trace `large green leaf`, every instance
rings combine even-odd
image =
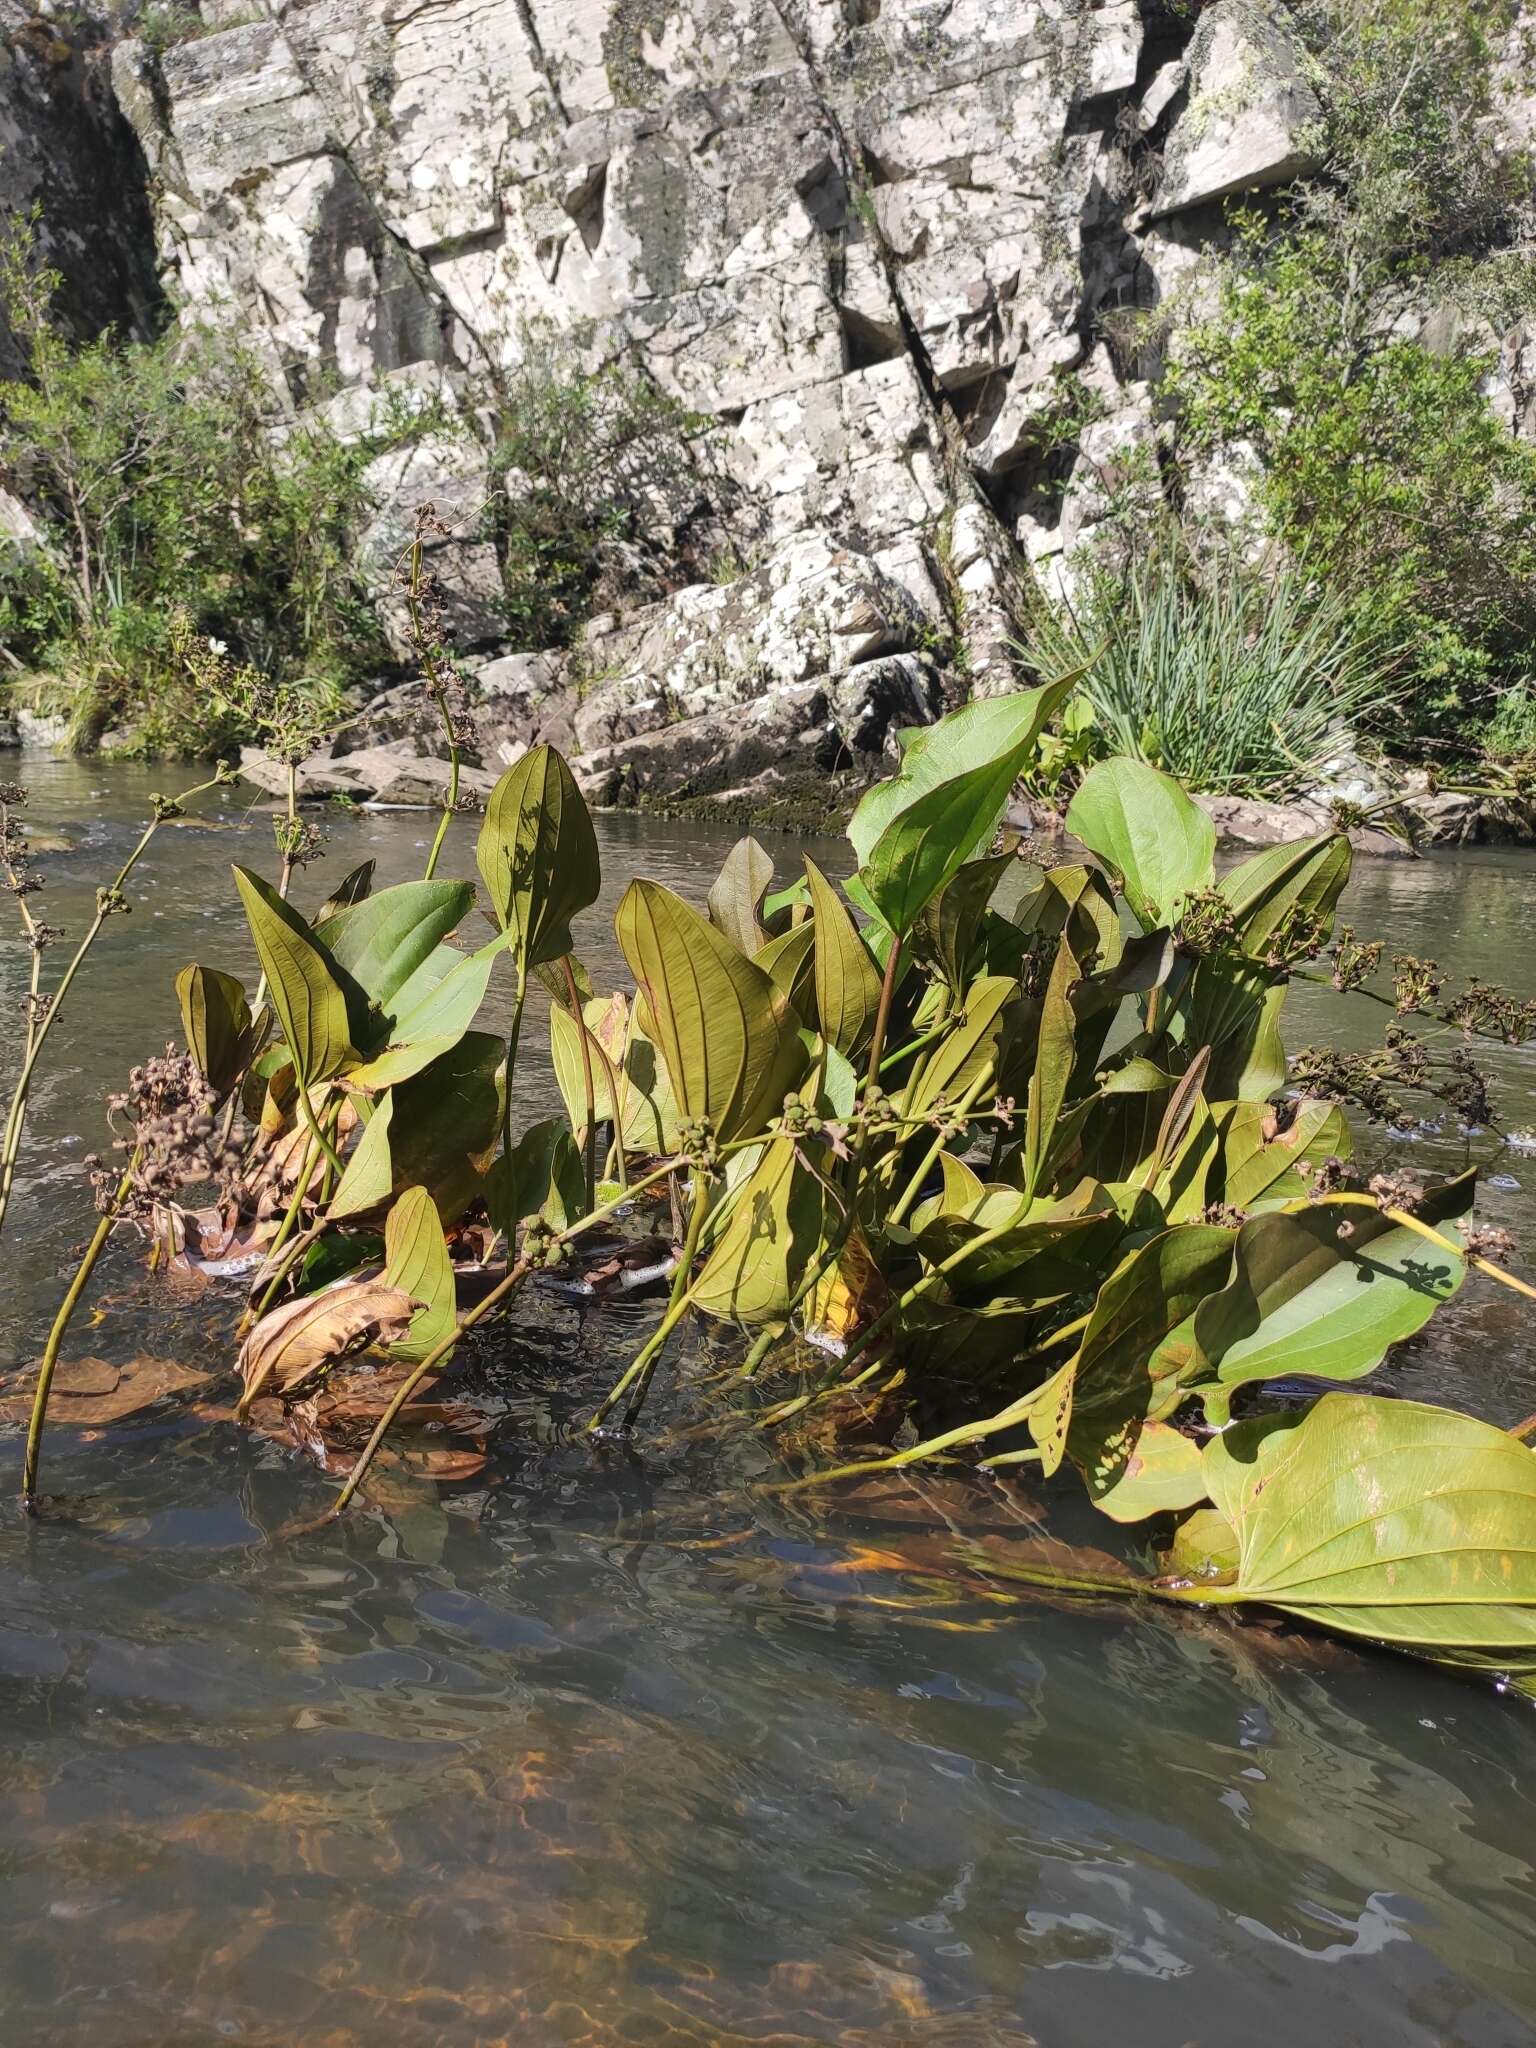
[[[519,1225],[536,1215],[559,1231],[579,1219],[585,1210],[585,1178],[581,1157],[568,1126],[559,1118],[548,1119],[529,1127],[510,1150],[497,1159],[486,1177],[485,1192],[490,1219],[511,1246]]]
[[[418,1303],[406,1337],[389,1347],[392,1355],[408,1362],[419,1362],[454,1332],[457,1320],[454,1273],[437,1209],[425,1187],[407,1187],[391,1208],[385,1224],[385,1269],[382,1283],[397,1289]]]
[[[856,1059],[869,1048],[880,1003],[883,978],[843,902],[816,864],[807,855],[805,865],[813,913],[813,968],[816,1005],[822,1035],[849,1059]]]
[[[860,864],[860,883],[884,920],[896,933],[905,934],[941,887],[965,864],[988,847],[1015,779],[1033,757],[1042,728],[1076,679],[1068,677],[1024,693],[975,701],[932,725],[899,734],[903,757],[897,774],[865,793],[850,822],[849,835]]]
[[[1391,1345],[1415,1333],[1462,1282],[1463,1262],[1370,1206],[1324,1201],[1251,1217],[1238,1234],[1230,1284],[1200,1306],[1194,1329],[1201,1375],[1218,1383],[1209,1404],[1220,1415],[1232,1387],[1288,1374],[1348,1382],[1374,1370]]]
[[[759,953],[767,938],[762,922],[763,901],[774,877],[774,865],[771,855],[750,835],[734,844],[708,894],[709,920],[749,958]]]
[[[1193,1370],[1187,1360],[1163,1350],[1163,1342],[1228,1278],[1233,1234],[1214,1225],[1190,1224],[1160,1234],[1131,1253],[1101,1287],[1078,1351],[1070,1381],[1070,1423],[1065,1433],[1068,1451],[1090,1482],[1090,1491],[1106,1491],[1130,1457],[1143,1422],[1166,1412],[1176,1399],[1179,1373]]]
[[[789,1314],[795,1286],[816,1255],[821,1242],[824,1198],[822,1187],[801,1161],[794,1139],[776,1136],[766,1145],[751,1172],[730,1197],[731,1208],[689,1290],[693,1305],[707,1315],[748,1325],[781,1320]]]
[[[1041,1185],[1072,1080],[1076,1043],[1076,1021],[1071,1000],[1072,989],[1081,976],[1081,965],[1072,950],[1067,933],[1063,932],[1043,999],[1035,1058],[1028,1085],[1025,1133],[1022,1157],[1025,1193],[1033,1196]]]
[[[346,995],[324,950],[317,944],[305,920],[260,877],[237,865],[234,873],[257,952],[300,1086],[307,1089],[336,1076],[355,1060]]]
[[[1267,1102],[1223,1102],[1211,1105],[1220,1140],[1221,1199],[1244,1212],[1302,1198],[1308,1191],[1304,1168],[1315,1172],[1329,1156],[1347,1159],[1353,1147],[1347,1116],[1337,1104],[1317,1098],[1305,1098],[1278,1108]]]
[[[335,913],[317,937],[335,966],[359,988],[371,1010],[387,1018],[398,1014],[404,994],[407,1008],[420,997],[414,986],[425,969],[437,964],[439,977],[459,956],[442,947],[442,941],[460,925],[473,908],[474,890],[469,882],[417,881],[394,886]],[[361,1043],[380,1034],[355,1015],[352,1023]]]
[[[1275,1606],[1329,1629],[1369,1637],[1437,1658],[1529,1666],[1536,1653],[1536,1455],[1518,1440],[1479,1420],[1430,1405],[1333,1393],[1317,1401],[1293,1427],[1275,1427],[1272,1417],[1235,1425],[1207,1445],[1203,1459],[1211,1498],[1236,1534],[1238,1557],[1235,1579],[1200,1596]]]
[[[1217,887],[1233,908],[1241,948],[1253,958],[1265,959],[1276,941],[1306,925],[1312,926],[1319,946],[1331,931],[1335,908],[1350,875],[1352,854],[1347,836],[1331,833],[1266,849],[1224,874]]]
[[[1174,923],[1187,896],[1212,885],[1216,831],[1210,819],[1194,804],[1173,778],[1143,762],[1123,756],[1096,764],[1083,780],[1067,811],[1066,828],[1122,878],[1128,903],[1145,930]]]
[[[637,879],[623,895],[614,919],[618,940],[646,1003],[645,1024],[661,1053],[682,1120],[707,1119],[721,1141],[753,1134],[779,1113],[785,1094],[797,1083],[806,1060],[795,1015],[767,975],[682,899],[657,883]]]
[[[227,1094],[245,1070],[259,1041],[260,1027],[254,1024],[245,990],[237,979],[217,970],[193,964],[180,971],[175,983],[187,1046],[200,1072],[220,1096]]]
[[[494,1034],[471,1032],[417,1075],[390,1089],[374,1112],[346,1166],[329,1211],[334,1219],[365,1213],[414,1183],[426,1188],[446,1226],[456,1221],[481,1187],[500,1130],[506,1043]]]
[[[477,862],[499,925],[508,933],[513,953],[523,971],[571,951],[570,919],[596,901],[600,886],[600,864],[595,832],[587,806],[564,758],[553,748],[538,745],[504,773],[490,796],[477,845]]]

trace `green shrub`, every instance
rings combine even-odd
[[[1536,629],[1536,450],[1507,433],[1483,397],[1486,359],[1465,349],[1440,354],[1386,331],[1356,337],[1331,246],[1320,232],[1294,233],[1268,244],[1250,225],[1242,256],[1225,278],[1216,311],[1182,335],[1170,381],[1180,407],[1181,446],[1196,457],[1244,443],[1259,457],[1258,501],[1270,531],[1352,602],[1375,631],[1412,649],[1418,723],[1428,731],[1492,711],[1499,687],[1525,674]]]
[[[0,242],[0,284],[26,355],[27,379],[0,384],[0,480],[25,493],[44,527],[45,547],[0,551],[0,636],[15,658],[58,679],[79,741],[127,725],[143,752],[202,752],[235,736],[190,685],[174,647],[177,618],[224,641],[279,685],[299,676],[317,680],[333,693],[387,659],[387,648],[351,566],[354,537],[369,507],[366,465],[408,427],[386,418],[379,431],[345,444],[314,414],[277,432],[267,371],[239,342],[199,329],[176,329],[143,345],[108,336],[73,348],[48,323],[56,276],[34,266],[31,223],[25,220]]]
[[[1092,708],[1096,751],[1131,755],[1166,769],[1200,791],[1279,798],[1305,787],[1345,734],[1387,729],[1402,685],[1390,647],[1360,628],[1350,605],[1294,567],[1263,577],[1229,554],[1198,562],[1175,542],[1134,557],[1122,570],[1092,568],[1072,605],[1042,605],[1023,651],[1029,667],[1043,679],[1086,665],[1081,694]],[[1078,754],[1087,751],[1080,725],[1072,735]]]
[[[502,561],[510,636],[518,648],[566,645],[588,616],[619,598],[653,597],[665,589],[677,555],[676,529],[691,514],[699,495],[689,441],[705,423],[628,366],[610,365],[591,376],[572,368],[550,336],[524,336],[524,357],[503,398],[492,461],[497,488],[490,517]]]

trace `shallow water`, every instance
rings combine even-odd
[[[1535,1724],[1530,1707],[1406,1662],[1218,1619],[1016,1599],[972,1561],[1031,1541],[1038,1497],[914,1473],[812,1514],[746,1487],[767,1460],[757,1439],[693,1430],[709,1398],[672,1387],[633,1454],[593,1453],[569,1433],[655,1306],[579,1310],[544,1297],[493,1336],[479,1369],[500,1391],[495,1456],[476,1481],[447,1489],[401,1479],[385,1506],[304,1538],[271,1539],[324,1506],[334,1483],[276,1446],[171,1402],[116,1428],[51,1436],[45,1477],[71,1511],[30,1524],[12,1506],[21,1445],[7,1432],[0,1475],[0,1999],[6,2043],[175,2048],[220,2041],[358,2048],[517,2043],[846,2043],[1421,2044],[1500,2048],[1536,2040]],[[179,830],[147,862],[134,918],[110,926],[78,1009],[61,1023],[0,1281],[0,1371],[35,1352],[89,1208],[72,1160],[102,1141],[100,1099],[130,1058],[176,1028],[169,976],[188,959],[245,963],[227,860],[269,864],[268,824],[227,808],[221,831]],[[1361,931],[1530,993],[1529,860],[1469,856],[1361,868],[1347,911]],[[1536,1408],[1536,1349],[1512,1296],[1473,1286],[1387,1369],[1392,1386],[1512,1421]],[[144,789],[177,777],[88,767],[27,761],[36,817],[84,843],[47,861],[50,917],[78,927],[96,879],[129,843]],[[220,1368],[222,1307],[143,1280],[127,1247],[115,1255],[76,1346],[117,1360],[144,1351]],[[725,848],[701,833],[603,820],[609,906],[635,867],[698,894]],[[423,819],[338,817],[312,896],[371,851],[388,881],[420,870]],[[1536,1160],[1505,1155],[1483,1211],[1536,1245]],[[1512,1121],[1536,1122],[1533,1054],[1494,1053]],[[1324,995],[1292,1005],[1291,1042],[1335,1030],[1340,1008]],[[1450,1134],[1382,1152],[1452,1166],[1468,1141]],[[1052,1523],[1077,1542],[1107,1540],[1064,1489]],[[599,985],[617,970],[601,918],[578,934]],[[684,1350],[684,1380],[729,1357],[719,1336]],[[4,1015],[14,1018],[19,954],[4,950]]]

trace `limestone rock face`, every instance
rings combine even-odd
[[[148,333],[162,306],[155,266],[155,238],[142,155],[132,127],[114,98],[106,72],[106,30],[71,12],[54,17],[22,0],[0,0],[0,221],[14,220],[39,204],[38,255],[65,280],[55,311],[63,327],[77,338],[92,338],[109,325],[137,334]],[[0,376],[13,376],[20,365],[4,302],[0,299]]]
[[[1320,168],[1322,107],[1302,72],[1299,55],[1287,31],[1281,0],[1219,0],[1202,16],[1187,59],[1186,102],[1174,124],[1154,202],[1154,213],[1162,216],[1238,193],[1286,183]]]
[[[70,54],[52,112],[38,86],[50,59],[23,0],[0,0],[0,202],[25,164],[62,159],[65,133],[117,137],[64,197],[71,234],[102,254],[101,288],[123,319],[153,283],[142,245],[116,223],[153,188],[161,274],[192,318],[230,322],[262,356],[289,416],[320,406],[345,434],[363,433],[377,405],[434,405],[441,429],[373,466],[377,510],[358,558],[402,663],[408,655],[394,570],[427,499],[444,522],[429,564],[466,659],[478,766],[491,773],[517,748],[556,735],[603,785],[639,800],[875,762],[891,729],[967,692],[1007,687],[1020,594],[1032,578],[1069,588],[1073,557],[1100,543],[1118,499],[1156,469],[1163,430],[1154,342],[1126,361],[1111,346],[1115,315],[1199,292],[1206,256],[1226,243],[1223,202],[1315,171],[1321,110],[1276,0],[798,0],[196,0],[206,33],[159,51],[121,39],[111,54],[112,94]],[[730,586],[698,583],[631,617],[598,622],[570,655],[492,659],[507,626],[492,500],[494,418],[537,348],[586,373],[623,362],[691,410],[710,506],[744,568]],[[1536,15],[1524,0],[1489,115],[1513,147],[1536,137],[1531,71]],[[337,753],[435,736],[417,686],[383,692]],[[1491,397],[1519,432],[1533,429],[1530,324],[1505,342]],[[1237,468],[1193,482],[1223,517],[1240,520],[1249,495]]]

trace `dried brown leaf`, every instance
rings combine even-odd
[[[167,1396],[206,1383],[211,1375],[170,1360],[141,1355],[120,1366],[95,1357],[61,1361],[56,1370],[49,1401],[49,1423],[101,1427],[128,1418]],[[33,1370],[12,1378],[0,1400],[0,1422],[22,1424],[30,1417],[36,1374]]]
[[[386,1344],[404,1339],[417,1303],[406,1293],[376,1281],[353,1281],[282,1305],[261,1319],[243,1343],[237,1363],[248,1393],[269,1384],[283,1399],[306,1390],[308,1382],[340,1358],[373,1343]]]

